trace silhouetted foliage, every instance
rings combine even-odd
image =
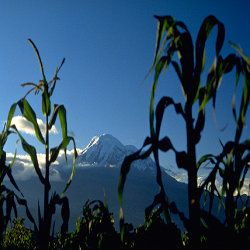
[[[174,223],[166,223],[162,217],[162,211],[158,210],[153,210],[149,217],[142,226],[136,229],[135,238],[135,249],[156,250],[161,250],[165,245],[170,249],[181,249],[183,245],[181,237],[181,232]]]
[[[82,217],[78,218],[75,231],[67,235],[66,239],[61,239],[60,235],[52,244],[52,249],[108,249],[121,249],[120,240],[119,236],[114,227],[114,220],[112,215],[109,211],[107,206],[103,202],[99,200],[93,201],[87,201],[84,205],[82,215]]]
[[[15,113],[16,107],[19,107],[22,116],[32,124],[36,135],[37,141],[43,145],[45,152],[45,174],[42,173],[41,167],[39,165],[36,148],[28,143],[18,130],[15,125],[11,125],[10,127],[18,136],[21,142],[23,150],[29,155],[39,179],[44,188],[43,215],[41,213],[40,205],[38,202],[38,223],[36,223],[34,218],[31,214],[28,209],[26,210],[28,219],[34,224],[34,230],[37,235],[40,249],[47,249],[48,247],[50,237],[53,236],[52,227],[52,218],[56,210],[56,205],[61,205],[61,215],[63,222],[61,228],[61,234],[66,235],[68,228],[68,223],[70,214],[68,198],[64,195],[70,184],[75,172],[75,166],[77,154],[74,138],[68,135],[67,127],[66,110],[64,106],[56,104],[52,107],[51,100],[56,84],[59,79],[58,74],[65,60],[64,58],[56,71],[51,81],[47,81],[44,70],[43,64],[39,52],[37,48],[30,38],[29,41],[34,49],[38,59],[42,75],[42,80],[37,84],[31,82],[23,83],[23,87],[31,87],[24,97],[12,105],[12,115]],[[65,159],[67,160],[66,150],[71,141],[73,142],[74,150],[72,173],[67,182],[64,189],[61,194],[54,193],[50,196],[51,185],[50,182],[50,168],[52,163],[56,161],[60,150],[64,150],[65,154]],[[43,134],[37,122],[37,115],[28,101],[26,97],[33,92],[37,95],[41,92],[42,101],[41,110],[45,120],[45,133]],[[59,116],[59,118],[62,134],[62,142],[57,146],[50,149],[50,137],[49,133]]]
[[[19,192],[19,195],[23,196],[15,180],[12,175],[12,167],[15,161],[16,151],[14,155],[12,162],[8,163],[6,161],[6,153],[4,147],[7,141],[10,134],[13,133],[10,129],[10,127],[14,112],[14,106],[12,106],[9,111],[7,121],[0,135],[0,245],[2,244],[3,236],[8,224],[11,220],[11,214],[13,211],[16,218],[17,216],[17,210],[16,203],[26,206],[26,209],[28,209],[24,199],[19,197],[14,191],[9,189],[4,183],[5,178],[8,178],[10,182],[13,186],[15,191]]]
[[[211,235],[216,236],[210,227],[207,231],[202,229],[217,224],[216,229],[221,228],[222,232],[230,231],[230,233],[238,237],[235,229],[244,223],[244,218],[250,216],[246,209],[248,198],[243,207],[238,208],[234,194],[237,190],[239,197],[249,168],[250,153],[249,140],[240,142],[241,137],[244,127],[250,96],[250,59],[246,57],[239,47],[231,43],[232,47],[237,51],[238,55],[232,53],[223,58],[221,51],[224,42],[225,32],[224,25],[215,17],[211,15],[204,19],[194,44],[191,35],[184,22],[176,21],[172,16],[156,16],[158,23],[158,29],[155,55],[151,71],[154,71],[154,75],[151,93],[150,106],[150,135],[145,140],[141,149],[125,158],[122,164],[118,189],[120,207],[120,228],[122,241],[124,233],[124,217],[122,207],[122,198],[126,177],[129,172],[132,162],[147,157],[152,153],[155,160],[157,173],[156,178],[160,191],[155,197],[153,203],[145,211],[146,217],[157,205],[161,208],[165,217],[167,224],[171,225],[170,213],[178,214],[187,230],[188,244],[191,249],[201,249],[205,237],[210,241]],[[213,108],[216,109],[216,100],[218,89],[221,83],[223,75],[231,72],[236,67],[236,74],[235,87],[239,85],[239,76],[243,75],[244,83],[238,116],[236,114],[236,105],[232,105],[232,112],[235,119],[235,139],[224,144],[221,154],[215,156],[208,153],[197,160],[197,148],[201,138],[201,134],[205,126],[206,108],[208,103],[212,100]],[[177,167],[187,171],[188,179],[188,193],[189,217],[188,220],[168,198],[162,182],[162,177],[159,159],[159,151],[165,152],[174,151]],[[168,135],[160,139],[160,135],[164,113],[168,108],[174,108],[176,114],[181,117],[185,125],[187,146],[185,151],[177,151]],[[184,98],[184,102],[178,103],[171,97],[163,96],[155,107],[155,96],[159,78],[170,65],[173,67],[179,79]],[[205,67],[205,46],[211,30],[217,26],[215,45],[215,56],[214,61],[209,70],[205,84],[200,79]],[[216,192],[225,204],[226,220],[224,224],[214,218],[211,213]],[[208,162],[215,167],[200,186],[198,182],[198,170],[203,164]],[[206,216],[206,224],[204,220],[200,200],[205,190],[209,190],[209,212]],[[216,177],[218,172],[222,178],[222,192],[216,185]],[[242,220],[238,221],[235,216],[238,212],[243,213]],[[228,233],[222,233],[224,244],[228,236]],[[179,61],[176,61],[176,54]]]

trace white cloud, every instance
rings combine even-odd
[[[30,158],[27,154],[23,155],[16,155],[16,159],[14,164],[12,168],[12,172],[15,179],[18,180],[22,180],[22,181],[30,179],[32,177],[36,176],[36,173],[34,167]],[[62,180],[62,179],[58,170],[57,170],[52,167],[50,173],[50,179],[54,181],[58,181]],[[45,154],[37,154],[37,158],[39,163],[40,168],[43,174],[44,174],[45,160]],[[6,158],[7,162],[11,162],[13,159],[14,155],[11,153],[7,153]]]
[[[27,119],[22,116],[14,116],[11,124],[16,126],[18,130],[27,134],[35,136],[35,132],[32,123],[27,120]],[[45,127],[46,127],[43,121],[42,120],[37,118],[37,122],[40,128],[42,134],[44,135],[45,133]],[[57,134],[58,132],[55,126],[53,125],[51,130],[50,131],[51,134]]]
[[[188,183],[188,180],[186,171],[183,171],[179,170],[175,171],[171,169],[165,169],[165,172],[170,175],[174,178],[179,182]],[[245,178],[243,186],[241,189],[241,195],[243,194],[250,195],[250,177],[249,175]],[[208,175],[210,171],[210,170],[203,169],[199,175],[197,179],[199,185],[200,185],[204,182]],[[217,176],[215,183],[216,186],[219,191],[222,189],[222,180],[221,178]],[[235,192],[235,196],[237,193],[238,192]]]
[[[27,180],[31,178],[32,177],[36,176],[36,173],[33,165],[29,155],[25,154],[18,154],[17,153],[15,162],[12,168],[12,172],[15,179],[18,180]],[[67,150],[68,166],[65,161],[64,152],[60,150],[57,160],[51,165],[50,172],[50,179],[53,181],[62,181],[62,178],[60,173],[62,169],[63,170],[69,169],[72,165],[72,159],[74,151],[75,150]],[[43,174],[44,174],[45,162],[45,154],[39,153],[37,156],[40,168]],[[7,153],[6,156],[6,160],[7,162],[11,162],[14,158],[14,154],[12,153]],[[78,153],[82,151],[81,149],[77,149]]]
[[[35,171],[29,156],[27,155],[16,155],[16,160],[12,168],[12,172],[15,179],[18,180],[26,180],[30,178],[35,175]],[[6,161],[10,163],[13,159],[14,155],[11,153],[7,153],[6,157]]]

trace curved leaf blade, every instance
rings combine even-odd
[[[11,125],[12,119],[14,115],[16,109],[17,103],[16,103],[12,104],[12,105],[9,111],[6,125],[6,130],[8,130]]]
[[[43,137],[39,126],[37,122],[37,118],[35,113],[34,111],[27,100],[25,99],[21,99],[18,103],[18,105],[22,114],[27,120],[31,122],[34,128],[37,139],[43,144],[45,144],[45,141]]]
[[[217,18],[212,15],[206,17],[203,22],[201,26],[196,40],[195,49],[196,59],[196,63],[194,71],[194,81],[196,85],[199,85],[200,80],[200,76],[202,72],[203,68],[205,53],[204,54],[205,49],[205,45],[208,38],[213,27],[217,25],[218,26],[218,30],[216,40],[216,57],[218,56],[223,45],[225,36],[225,30],[224,26]]]
[[[61,128],[62,132],[62,137],[63,139],[67,137],[67,126],[66,111],[65,107],[62,105],[61,104],[58,108],[58,113],[60,121]]]
[[[39,63],[43,78],[43,79],[46,83],[46,79],[43,65],[40,55],[40,54],[36,46],[32,40],[30,39],[28,39],[29,42],[32,46],[35,51],[36,54],[38,59]]]
[[[73,137],[67,137],[69,141],[72,141],[74,146],[73,162],[71,173],[66,184],[61,196],[64,195],[65,191],[66,192],[70,185],[75,174],[76,168],[76,160],[78,156],[77,152],[76,147],[75,141]],[[65,145],[63,145],[64,147],[67,143],[67,140],[64,141]],[[65,149],[66,151],[66,148]]]
[[[43,90],[42,99],[42,110],[43,114],[49,116],[51,112],[51,103],[49,95],[47,89],[45,88],[44,92]]]
[[[27,143],[27,142],[19,132],[15,126],[16,125],[12,125],[11,128],[15,130],[20,138],[23,149],[30,157],[36,172],[41,182],[41,183],[45,184],[45,180],[40,169],[38,161],[37,156],[36,148],[33,146]]]

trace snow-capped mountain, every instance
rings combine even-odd
[[[78,149],[79,155],[77,162],[76,173],[69,188],[66,193],[70,204],[70,230],[73,230],[77,217],[82,216],[82,209],[83,205],[88,199],[93,200],[106,200],[110,211],[113,212],[117,227],[118,226],[119,216],[119,209],[117,188],[120,172],[120,167],[125,156],[129,155],[137,150],[133,145],[125,146],[117,139],[111,135],[107,134],[94,137],[84,149]],[[156,194],[160,191],[156,181],[155,168],[154,161],[150,157],[144,160],[135,161],[127,177],[124,193],[123,205],[125,217],[127,222],[131,222],[136,226],[144,222],[144,209],[152,203]],[[15,165],[12,167],[13,173],[18,185],[28,202],[30,210],[35,218],[37,215],[37,207],[38,201],[42,202],[43,198],[43,188],[36,174],[32,163],[27,155],[17,155]],[[162,179],[169,201],[175,201],[178,209],[187,215],[187,185],[178,181],[178,176],[170,169],[162,169]],[[51,193],[55,191],[60,194],[64,188],[67,181],[71,173],[70,165],[65,164],[64,155],[60,153],[56,161],[51,168],[50,176],[51,184]],[[60,210],[56,211],[56,230],[59,230],[61,221]],[[39,154],[38,159],[42,172],[44,167],[44,154]],[[72,157],[74,151],[67,151],[68,163]],[[19,215],[25,217],[25,210],[19,207]],[[218,201],[215,201],[215,214],[217,213]],[[12,155],[8,154],[6,160],[11,160]],[[179,226],[183,226],[181,222],[176,220]],[[32,225],[26,220],[27,225]],[[10,185],[8,181],[5,184]],[[218,217],[222,218],[220,214]]]
[[[89,167],[97,166],[98,167],[120,167],[125,157],[126,156],[137,151],[137,148],[131,145],[124,145],[116,138],[109,134],[105,134],[93,137],[89,144],[83,149],[78,158],[78,166]],[[133,163],[135,167],[141,170],[150,169],[154,169],[154,161],[150,158],[143,160],[139,160]]]
[[[117,188],[120,172],[120,167],[123,161],[124,157],[136,151],[136,147],[130,145],[128,146],[123,145],[120,141],[111,135],[107,134],[94,137],[84,149],[78,150],[79,154],[77,161],[76,172],[71,184],[66,194],[70,202],[70,230],[74,228],[77,217],[81,215],[83,204],[88,200],[105,199],[110,209],[114,214],[116,224],[119,220],[119,209]],[[124,199],[123,206],[126,220],[136,225],[143,223],[144,217],[144,209],[151,204],[155,196],[158,192],[159,188],[156,182],[155,169],[155,162],[149,157],[148,159],[135,161],[128,175],[124,191]],[[24,196],[28,200],[29,208],[36,218],[38,201],[42,202],[43,198],[43,188],[37,177],[29,157],[17,156],[17,163],[13,168],[14,176]],[[185,213],[187,212],[186,188],[186,184],[180,183],[163,171],[162,176],[164,185],[169,196],[170,200],[175,200],[179,208]],[[63,154],[59,154],[58,159],[51,169],[51,192],[55,192],[61,193],[71,172],[70,163],[67,167],[65,163]],[[57,210],[56,217],[56,230],[59,230],[61,219],[59,210]],[[40,154],[39,159],[40,166],[43,166],[44,155]],[[68,150],[68,163],[72,156],[72,152]],[[25,217],[25,210],[21,210],[21,215]],[[21,175],[22,179],[17,177]]]

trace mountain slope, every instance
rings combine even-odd
[[[119,216],[119,209],[117,188],[120,171],[119,168],[78,168],[71,185],[66,194],[69,199],[70,205],[70,230],[74,228],[77,217],[81,215],[82,209],[84,204],[88,199],[93,200],[99,199],[104,201],[106,199],[109,209],[114,215],[116,226],[118,226]],[[133,167],[127,178],[124,193],[123,207],[126,221],[132,223],[136,226],[143,223],[144,219],[144,209],[153,202],[154,197],[159,190],[152,172],[147,170],[142,171]],[[42,205],[42,199],[43,189],[37,178],[33,177],[25,181],[18,181],[18,184],[27,200],[33,214],[36,218],[38,199]],[[163,173],[163,181],[170,200],[175,200],[179,208],[186,213],[187,212],[186,185],[187,184],[179,183],[173,178]],[[51,184],[52,187],[51,192],[56,191],[60,193],[64,187],[65,182],[52,181]],[[59,228],[61,222],[60,213],[60,209],[58,206],[57,214],[57,228]],[[21,209],[21,215],[24,215],[24,210]],[[62,177],[66,179],[66,171]]]
[[[117,224],[119,220],[118,214],[119,210],[117,189],[121,163],[126,155],[133,153],[137,150],[134,146],[125,146],[118,140],[110,135],[105,134],[98,137],[94,137],[78,156],[76,173],[71,185],[66,194],[69,199],[71,212],[70,221],[70,230],[74,228],[77,217],[81,215],[82,208],[87,199],[93,200],[98,199],[102,200],[106,199],[111,212],[113,212]],[[123,204],[126,221],[132,223],[136,226],[144,222],[144,209],[152,203],[155,195],[159,192],[155,177],[155,165],[152,159],[147,159],[134,162],[128,175],[124,192],[124,200]],[[28,201],[32,214],[36,217],[38,201],[42,204],[42,200],[43,188],[38,179],[35,175],[31,175],[28,179],[19,179],[18,183],[25,197]],[[187,192],[186,184],[180,183],[163,171],[162,174],[165,187],[170,200],[175,200],[180,210],[187,213]],[[70,173],[70,168],[60,163],[51,167],[56,178],[53,177],[51,183],[52,185],[51,194],[56,190],[59,194],[63,189],[66,181]],[[61,222],[60,215],[60,210],[57,210],[56,218],[56,227],[59,228]],[[21,215],[24,215],[24,211],[21,211]]]

